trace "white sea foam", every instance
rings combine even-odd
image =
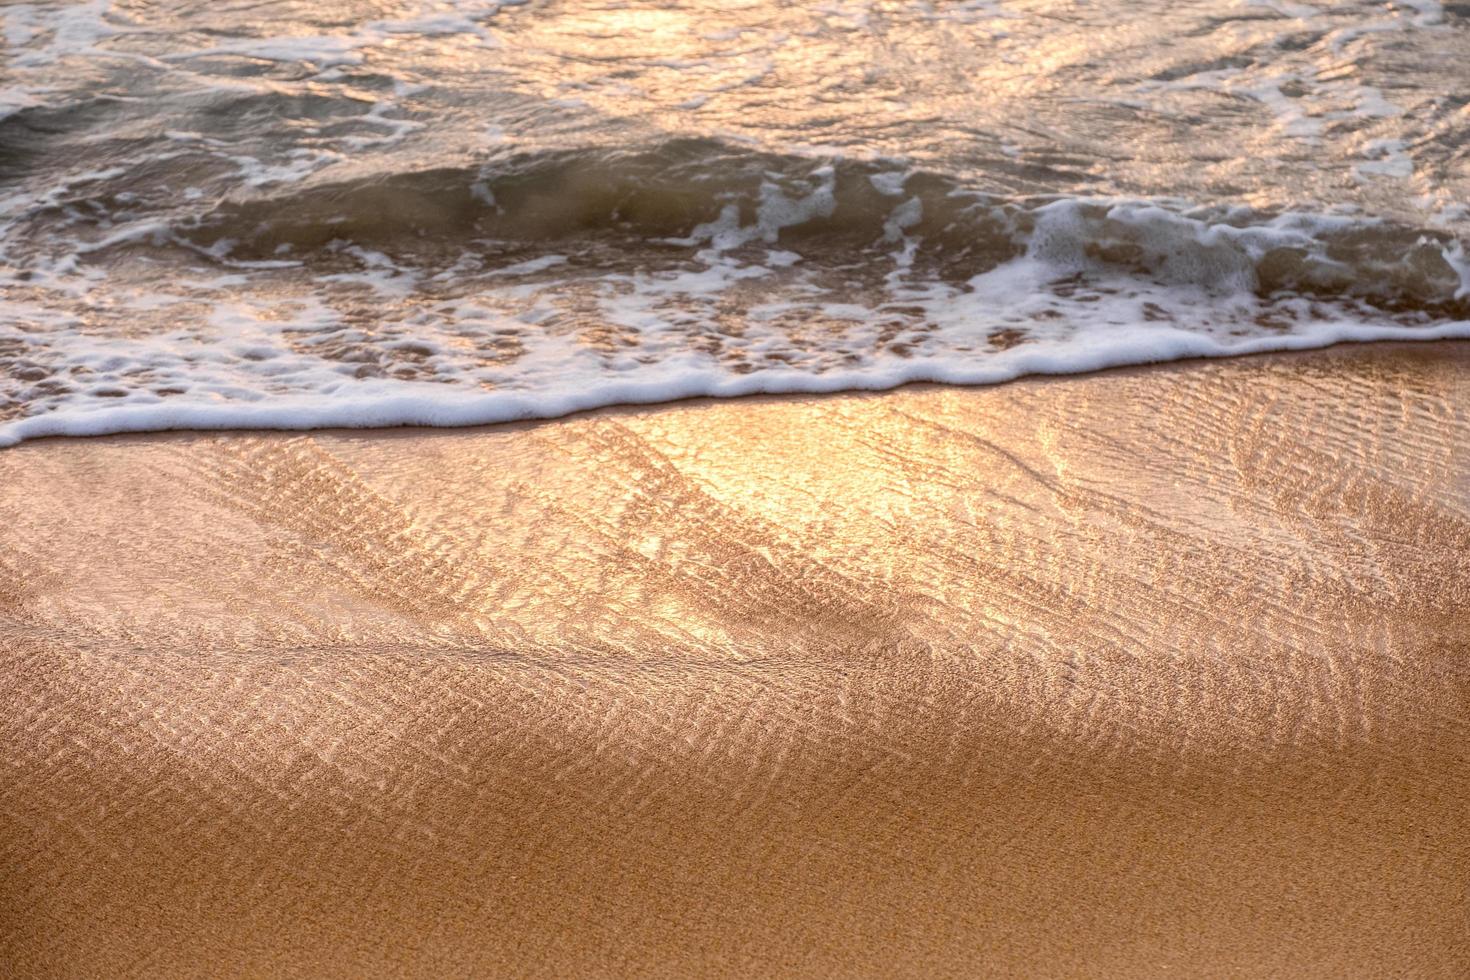
[[[441,385],[402,382],[325,385],[319,392],[262,395],[253,388],[212,390],[215,398],[138,401],[102,409],[51,412],[0,424],[0,447],[46,436],[79,436],[176,430],[363,428],[402,426],[471,426],[532,419],[552,419],[580,411],[620,405],[645,405],[697,397],[723,398],[761,394],[815,394],[884,389],[921,382],[961,385],[994,384],[1030,375],[1060,375],[1183,359],[1311,349],[1352,341],[1470,339],[1470,322],[1408,329],[1355,323],[1324,323],[1298,334],[1252,338],[1230,343],[1181,329],[1119,331],[1053,349],[1043,345],[972,362],[944,359],[892,362],[882,367],[813,374],[792,370],[772,370],[745,376],[673,363],[632,378],[601,374],[587,379],[566,378],[555,389],[494,392],[447,390]]]

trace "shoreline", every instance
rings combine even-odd
[[[1143,360],[1102,347],[1076,367],[1048,368],[1049,356],[1039,351],[1018,367],[987,371],[980,365],[957,367],[952,378],[917,377],[898,381],[879,380],[862,375],[790,373],[767,381],[768,371],[714,384],[721,391],[702,391],[681,395],[645,394],[668,386],[668,382],[633,384],[625,394],[574,398],[570,408],[550,410],[526,408],[491,410],[473,405],[498,401],[523,406],[550,395],[512,391],[484,394],[465,403],[423,407],[413,395],[340,400],[327,417],[360,416],[387,420],[356,424],[276,421],[304,412],[300,406],[275,403],[253,408],[250,404],[177,406],[165,404],[120,407],[107,413],[110,419],[124,414],[129,421],[104,423],[89,415],[53,417],[49,412],[0,422],[0,451],[39,440],[175,433],[389,431],[396,429],[475,429],[556,421],[604,411],[756,398],[812,398],[885,393],[929,385],[958,388],[985,388],[1031,380],[1082,377],[1111,372],[1260,357],[1290,356],[1358,345],[1391,347],[1470,342],[1465,325],[1454,323],[1431,328],[1365,327],[1329,341],[1291,335],[1259,339],[1229,350],[1213,350],[1208,338],[1176,339],[1189,353]],[[195,415],[191,422],[179,426],[157,421],[181,413]],[[417,419],[436,414],[452,420],[429,425]],[[255,420],[249,424],[222,420],[242,413]],[[946,372],[926,362],[927,374]]]

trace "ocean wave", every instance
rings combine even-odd
[[[919,380],[971,383],[1180,357],[1291,349],[1345,340],[1465,336],[1470,317],[1466,113],[1454,91],[1470,49],[1470,23],[1455,6],[1424,2],[1016,5],[1007,0],[899,5],[870,0],[757,6],[686,0],[651,7],[469,0],[380,0],[368,11],[290,1],[260,7],[40,0],[0,8],[0,440],[152,428],[486,422],[675,397],[884,387]]]
[[[355,426],[488,423],[684,397],[880,388],[921,380],[971,384],[1181,358],[1304,348],[1346,340],[1470,337],[1470,268],[1464,242],[1447,232],[1351,214],[1272,213],[1242,206],[1084,197],[1007,198],[972,190],[961,179],[894,160],[852,160],[757,153],[711,141],[683,140],[634,151],[578,150],[513,156],[471,168],[443,168],[307,186],[288,194],[250,192],[185,213],[73,226],[70,251],[33,256],[10,271],[4,303],[15,327],[0,338],[0,444],[37,436],[183,428]],[[48,207],[84,213],[62,200],[31,212],[42,221]]]
[[[489,165],[388,174],[225,203],[161,227],[145,223],[82,246],[89,253],[141,242],[184,245],[225,263],[311,262],[350,245],[381,250],[410,265],[476,247],[505,251],[551,249],[593,242],[620,246],[644,264],[692,247],[723,252],[776,247],[792,250],[808,263],[840,262],[856,251],[890,256],[900,244],[905,264],[950,281],[965,280],[1027,255],[1067,274],[1110,274],[1222,292],[1348,298],[1391,312],[1415,311],[1438,317],[1466,317],[1465,243],[1449,232],[1359,215],[1264,211],[1225,203],[1192,208],[1187,201],[1048,196],[1005,198],[969,189],[958,177],[906,167],[901,161],[818,160],[745,151],[705,140],[675,140],[641,151],[555,151],[509,157]]]

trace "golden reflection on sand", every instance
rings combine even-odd
[[[0,959],[19,976],[356,975],[1463,976],[1470,967],[1465,927],[1470,813],[1470,345],[1348,349],[963,390],[921,387],[877,396],[703,402],[476,431],[207,435],[36,442],[0,454]]]

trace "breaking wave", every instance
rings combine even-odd
[[[890,162],[807,158],[747,152],[707,141],[674,141],[643,152],[568,151],[511,157],[478,167],[384,175],[232,200],[132,223],[78,221],[76,200],[44,202],[23,219],[38,227],[67,214],[69,251],[26,250],[27,241],[62,242],[60,232],[7,238],[16,263],[6,295],[24,327],[0,346],[0,442],[38,436],[178,428],[446,425],[556,416],[578,409],[688,397],[888,387],[914,381],[978,383],[1188,357],[1313,347],[1344,340],[1470,336],[1470,270],[1464,243],[1449,233],[1351,215],[1273,213],[1221,205],[1068,197],[1006,198],[967,189],[959,179]]]

